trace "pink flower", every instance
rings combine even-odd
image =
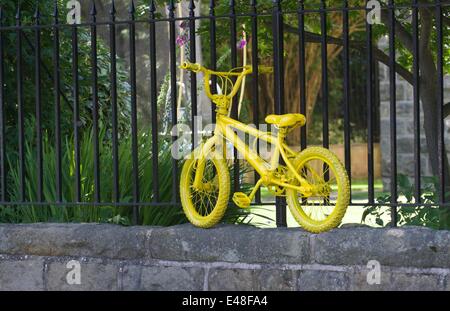
[[[242,49],[247,45],[247,41],[244,39],[242,39],[238,42],[237,47],[238,49]]]
[[[178,36],[177,36],[176,40],[176,44],[180,47],[184,46],[187,43],[188,39],[186,35],[180,35]]]

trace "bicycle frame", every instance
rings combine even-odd
[[[296,153],[291,149],[287,145],[284,141],[285,135],[281,128],[277,137],[267,132],[264,132],[224,115],[218,114],[216,127],[214,136],[207,140],[201,148],[195,176],[193,186],[197,188],[201,188],[201,182],[206,158],[213,148],[216,150],[222,150],[222,152],[216,152],[215,156],[224,155],[225,151],[223,143],[224,139],[230,142],[244,157],[248,162],[258,173],[261,177],[249,196],[251,200],[261,185],[269,186],[274,185],[284,188],[293,189],[307,194],[311,192],[311,187],[307,181],[297,173],[291,159]],[[240,139],[234,130],[238,130],[248,134],[258,139],[262,139],[275,147],[269,163],[263,159],[244,142]],[[281,156],[289,173],[299,182],[299,186],[287,182],[282,178],[287,179],[285,174],[276,174]]]

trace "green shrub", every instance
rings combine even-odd
[[[436,229],[442,229],[442,225],[440,221],[442,213],[447,213],[447,209],[440,208],[438,202],[439,202],[438,193],[439,181],[434,177],[423,177],[423,186],[421,192],[421,203],[428,205],[406,206],[401,206],[397,207],[398,217],[398,225],[410,225],[430,227]],[[366,222],[368,216],[373,216],[376,223],[381,226],[390,225],[390,222],[385,224],[383,217],[391,214],[390,209],[385,208],[391,202],[391,195],[385,192],[376,198],[377,206],[366,206],[365,210],[362,216],[362,222]],[[398,174],[398,194],[397,201],[407,204],[415,204],[414,193],[414,186],[407,175]]]
[[[43,147],[43,201],[51,203],[40,205],[31,205],[27,204],[11,206],[3,206],[0,210],[0,222],[26,223],[33,222],[108,222],[124,224],[130,224],[132,213],[131,206],[122,207],[89,205],[90,201],[95,203],[93,141],[93,130],[86,130],[80,139],[81,179],[81,196],[83,205],[72,204],[76,202],[75,187],[75,174],[74,143],[72,138],[66,138],[62,145],[62,187],[63,201],[69,204],[54,205],[50,204],[57,201],[56,184],[56,150],[47,133],[44,134]],[[153,198],[152,161],[151,138],[148,133],[142,133],[138,136],[139,154],[139,174],[140,202],[152,202]],[[133,198],[133,175],[131,147],[131,136],[126,136],[119,142],[119,167],[120,203],[131,203]],[[113,177],[112,146],[105,137],[105,131],[102,127],[99,132],[100,150],[100,193],[102,202],[113,202]],[[168,204],[164,206],[150,207],[141,207],[139,223],[146,225],[161,225],[165,226],[183,223],[187,222],[180,206]],[[167,142],[161,141],[158,162],[160,202],[170,202],[172,197],[172,160],[170,148]],[[26,201],[31,202],[38,202],[36,149],[31,139],[27,139],[25,150],[25,163],[26,177],[25,181]],[[21,202],[20,192],[19,163],[16,157],[10,158],[8,160],[9,171],[8,186],[8,193],[12,202]],[[239,209],[231,204],[223,221],[231,223],[248,223],[251,219],[252,209]],[[246,174],[246,169],[242,166],[241,175]],[[244,190],[248,190],[249,185],[243,184]],[[180,169],[183,162],[179,161]],[[28,124],[27,128],[34,128]]]

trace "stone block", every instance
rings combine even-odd
[[[152,258],[170,260],[174,258],[190,261],[215,261],[261,263],[306,263],[309,259],[309,233],[297,228],[260,229],[248,226],[236,225],[220,225],[210,229],[204,229],[196,228],[189,224],[159,229],[153,231],[149,245]]]
[[[368,269],[364,268],[354,268],[350,278],[350,290],[365,291],[428,291],[443,290],[444,288],[443,277],[438,274],[428,273],[410,272],[410,273],[393,268],[387,267],[381,267],[381,271],[380,275],[379,284],[374,283],[370,285],[367,279]]]
[[[265,268],[260,269],[240,268],[214,268],[210,270],[208,280],[208,290],[228,290],[232,291],[236,290],[249,291],[291,291],[296,289],[296,280],[297,270]]]
[[[105,291],[118,290],[118,286],[119,268],[117,264],[105,263],[99,260],[80,260],[80,284],[71,284],[68,280],[76,270],[71,266],[67,268],[67,264],[73,259],[68,258],[65,260],[59,260],[48,263],[47,280],[47,289],[57,291]]]
[[[150,230],[143,227],[125,227],[116,225],[96,224],[28,224],[26,225],[8,225],[3,232],[2,238],[0,241],[0,253],[6,254],[19,255],[25,254],[29,255],[50,256],[72,256],[103,257],[120,259],[145,257],[146,253],[145,241]]]
[[[204,269],[196,267],[185,267],[163,266],[144,266],[141,271],[140,286],[140,290],[157,291],[198,291],[203,290],[204,278]]]
[[[342,271],[320,270],[300,270],[297,282],[297,286],[298,290],[303,291],[341,291],[349,289],[349,278],[346,272]]]
[[[12,259],[0,260],[0,291],[39,291],[44,290],[44,260],[41,258],[34,258],[30,259]]]
[[[330,265],[366,265],[369,260],[378,260],[381,265],[391,266],[414,267],[450,267],[450,232],[444,231],[438,231],[421,227],[412,227],[396,228],[390,228],[374,229],[368,230],[364,228],[336,229],[317,235],[311,236],[312,246],[312,259],[318,263]]]
[[[252,291],[257,290],[257,286],[254,281],[255,275],[255,271],[250,269],[229,269],[218,268],[209,270],[208,285],[208,290],[217,291],[221,290],[224,291]]]

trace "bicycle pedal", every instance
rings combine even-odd
[[[233,201],[238,207],[243,208],[248,208],[250,205],[251,201],[249,197],[244,193],[240,192],[235,192],[233,196]]]

